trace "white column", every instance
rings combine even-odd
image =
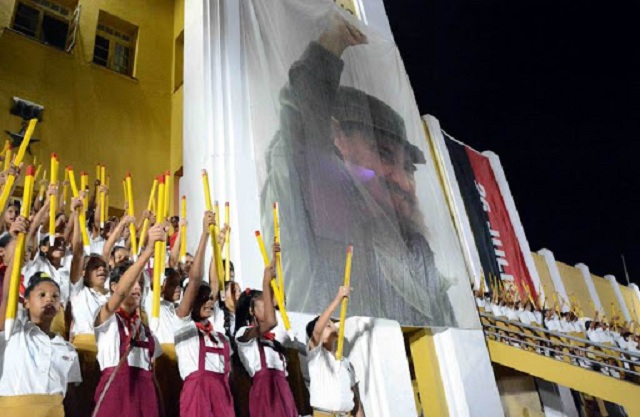
[[[581,272],[590,295],[593,302],[597,310],[604,311],[598,294],[596,289],[591,275],[588,266],[582,263],[580,263],[575,265]]]
[[[604,278],[608,280],[613,289],[615,294],[622,313],[626,322],[631,322],[631,316],[630,314],[616,278],[612,275],[605,275]]]
[[[519,243],[522,254],[536,290],[539,295],[544,295],[544,289],[534,263],[529,244],[527,239],[507,180],[499,158],[496,154],[490,151],[486,151],[481,153],[488,158],[492,168],[506,207],[517,238]]]
[[[637,300],[640,304],[640,289],[637,284],[633,283],[629,284],[629,288],[631,288],[634,293]],[[632,309],[634,314],[634,320],[638,319],[638,313],[640,312],[635,311],[635,307],[631,306]]]
[[[467,330],[450,328],[437,333],[434,338],[434,342],[440,368],[442,380],[450,416],[465,417],[504,416],[502,405],[493,370],[487,349],[483,330]]]
[[[446,145],[439,122],[436,118],[430,115],[426,115],[422,117],[433,145],[434,155],[442,168],[443,181],[445,185],[445,192],[448,196],[456,228],[464,254],[467,265],[467,269],[474,280],[474,288],[479,288],[482,268],[475,240],[467,214],[461,192],[457,182],[455,172]]]
[[[413,417],[417,416],[409,367],[401,327],[397,322],[384,319],[376,319],[365,317],[353,317],[346,320],[345,325],[345,354],[349,359],[353,366],[359,379],[359,389],[364,408],[365,416],[370,417],[391,417],[402,416]]]
[[[553,254],[550,250],[544,248],[538,251],[538,252],[544,259],[551,276],[554,286],[555,290],[559,295],[562,300],[558,300],[564,305],[570,305],[570,301],[568,296]],[[568,311],[565,306],[564,311]],[[549,293],[548,297],[551,296]]]

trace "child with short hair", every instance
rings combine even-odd
[[[340,287],[336,297],[323,313],[307,324],[306,330],[309,338],[307,355],[310,380],[310,402],[314,410],[314,416],[325,416],[330,417],[352,415],[358,417],[364,417],[364,412],[359,396],[357,381],[354,370],[348,359],[344,356],[339,362],[335,356],[338,331],[331,319],[331,315],[340,305],[343,298],[349,297],[351,290],[347,287]]]

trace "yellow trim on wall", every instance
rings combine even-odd
[[[630,416],[640,416],[640,386],[621,380],[606,376],[598,372],[588,370],[535,353],[527,351],[492,340],[487,340],[490,355],[492,361],[511,368],[567,387],[581,392],[590,395],[624,406]]]
[[[426,416],[439,416],[446,417],[449,415],[446,397],[444,390],[440,369],[433,339],[434,336],[430,329],[419,329],[409,334],[410,347],[422,408]]]

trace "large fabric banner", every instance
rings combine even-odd
[[[489,159],[471,148],[456,141],[448,136],[443,131],[448,152],[452,162],[459,187],[461,192],[480,258],[485,278],[489,282],[491,276],[501,280],[506,287],[514,286],[519,292],[521,299],[527,299],[529,290],[535,301],[537,296],[529,271],[527,267],[508,212],[493,171]]]
[[[394,319],[404,325],[478,327],[466,266],[404,66],[394,43],[380,36],[329,0],[249,0],[241,2],[241,25],[250,129],[261,194],[262,232],[270,240],[273,235],[272,203],[279,202],[282,250],[288,310],[318,314],[332,302],[343,280],[347,244],[352,243],[354,248],[349,314]]]

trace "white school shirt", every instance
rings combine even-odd
[[[505,311],[507,319],[511,321],[518,321],[518,317],[517,313],[513,308],[507,307],[506,306],[506,311]]]
[[[94,327],[96,312],[108,301],[109,295],[100,293],[90,288],[84,286],[82,278],[76,284],[72,284],[72,291],[71,301],[73,320],[73,326],[70,333],[72,337],[81,334],[94,334]]]
[[[175,318],[177,317],[174,303],[161,299],[160,302],[160,313],[158,330],[154,333],[161,344],[174,344],[174,327],[173,323]],[[150,316],[150,310],[149,312],[149,318]]]
[[[160,298],[160,308],[159,325],[158,329],[154,334],[161,344],[174,344],[174,320],[176,316],[176,312],[174,303]],[[151,317],[153,298],[153,291],[147,291],[148,295],[145,299],[144,305],[144,309],[148,317]]]
[[[485,300],[484,298],[480,298],[476,297],[475,299],[476,305],[478,308],[485,308],[486,304]]]
[[[95,254],[102,255],[104,247],[106,241],[103,237],[99,235],[98,237],[94,238],[90,236],[90,253]]]
[[[343,357],[341,361],[336,360],[335,355],[320,345],[313,349],[308,351],[310,382],[310,405],[315,409],[336,413],[347,413],[353,410],[355,406],[353,388],[357,383],[355,372],[348,359]]]
[[[22,318],[15,321],[13,332],[9,341],[5,343],[5,332],[0,332],[0,392],[0,396],[30,395],[34,394],[53,395],[65,395],[69,383],[80,383],[82,380],[78,356],[74,347],[57,334],[52,339],[32,322]]]
[[[120,359],[120,338],[116,314],[114,314],[102,324],[94,329],[98,349],[97,358],[101,370],[117,366]],[[146,370],[150,370],[149,354],[146,348],[134,347],[133,348],[127,358],[129,366],[140,368]],[[162,349],[157,339],[152,335],[155,346],[154,359],[162,355]],[[140,326],[140,332],[143,333],[140,337],[140,341],[146,341],[148,335],[144,334],[145,331],[143,326]],[[130,333],[125,325],[125,335]],[[99,314],[99,310],[95,315]]]
[[[521,311],[523,312],[519,312],[519,318],[522,323],[529,325],[537,320],[534,313],[530,311]]]
[[[545,324],[548,330],[553,331],[560,331],[560,322],[556,316],[554,316],[550,319],[546,320],[544,324]]]
[[[237,344],[238,353],[242,363],[249,374],[252,378],[258,371],[262,370],[261,366],[258,339],[255,338],[243,343],[239,340],[249,327],[246,326],[239,329],[235,336]],[[286,364],[280,354],[273,349],[268,347],[264,347],[266,364],[269,369],[284,371],[286,372]]]
[[[541,325],[542,327],[543,323],[543,316],[541,312],[536,310],[533,313],[535,317],[535,323]]]
[[[497,304],[493,304],[492,302],[491,306],[491,310],[492,314],[496,317],[502,316],[503,315],[502,308]]]
[[[187,378],[191,373],[198,371],[200,347],[199,331],[195,323],[190,316],[182,318],[175,316],[173,322],[176,355],[177,355],[180,374],[183,380]],[[218,373],[225,373],[225,365],[224,356],[213,352],[205,353],[205,370]],[[217,333],[214,337],[216,341],[215,343],[207,336],[204,337],[205,347],[225,348],[223,342],[218,339]],[[234,352],[229,344],[229,356]],[[224,337],[228,344],[228,338],[221,332]]]
[[[30,278],[37,272],[43,272],[47,274],[59,285],[62,304],[65,308],[71,296],[70,291],[70,266],[61,262],[61,267],[57,269],[51,265],[48,259],[44,256],[38,255],[35,259],[24,266],[22,272],[25,278],[25,287],[29,285]]]
[[[214,308],[213,315],[210,319],[212,322],[215,331],[220,332],[224,334],[225,330],[224,325],[225,317],[224,309],[220,307],[220,303],[216,301],[214,304]],[[230,327],[231,335],[235,331],[235,313],[229,312],[230,318]]]

